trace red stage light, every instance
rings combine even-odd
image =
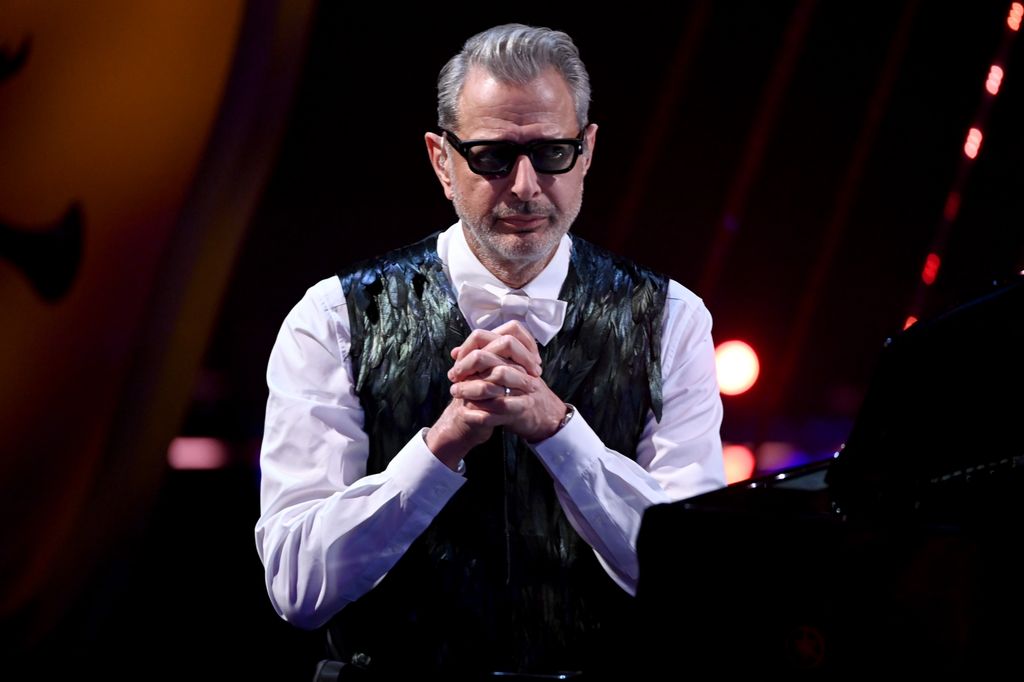
[[[1019,30],[1021,23],[1023,17],[1024,19],[1024,4],[1015,1],[1011,6],[1011,9],[1007,19],[1007,23],[1010,29],[1014,31]]]
[[[992,65],[990,68],[985,87],[990,94],[995,95],[998,93],[1003,75],[1003,69],[997,65]]]
[[[922,281],[927,285],[933,284],[937,276],[941,263],[940,257],[934,253],[929,253],[926,259],[921,275]]]
[[[966,156],[972,159],[976,158],[983,138],[982,132],[976,128],[970,128],[964,147],[964,152]]]
[[[912,315],[906,318],[903,329],[907,329],[917,322],[918,318]]]
[[[719,387],[722,394],[729,395],[738,395],[750,389],[757,380],[759,373],[759,361],[756,353],[751,346],[742,341],[734,340],[722,343],[716,348],[715,355]]]
[[[756,465],[755,455],[749,447],[742,445],[728,444],[723,447],[723,454],[726,478],[728,484],[749,479],[753,475]]]

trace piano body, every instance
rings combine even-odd
[[[771,475],[679,502],[652,507],[644,516],[638,541],[640,573],[637,596],[643,618],[644,659],[651,679],[682,679],[695,669],[753,673],[778,672],[798,677],[820,678],[890,672],[974,675],[1014,669],[1024,654],[1024,575],[1021,570],[1024,439],[1024,277],[935,320],[920,322],[888,342],[845,447],[831,460]]]

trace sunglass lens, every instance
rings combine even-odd
[[[566,170],[572,163],[574,156],[574,149],[572,145],[566,144],[547,144],[535,146],[531,159],[537,171],[544,172],[556,172]]]
[[[515,159],[513,150],[507,147],[499,145],[480,145],[472,148],[468,157],[471,167],[475,172],[487,174],[502,174],[508,172]]]

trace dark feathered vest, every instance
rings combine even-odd
[[[611,580],[567,519],[556,497],[552,480],[537,457],[518,437],[497,428],[492,438],[466,456],[466,482],[376,588],[340,612],[329,625],[332,642],[343,661],[359,653],[370,669],[389,676],[442,672],[450,678],[469,678],[494,670],[541,672],[605,668],[614,657],[628,656],[623,628],[631,627],[632,599]],[[420,428],[431,426],[449,402],[450,351],[470,333],[437,253],[435,236],[339,273],[348,305],[352,335],[351,356],[355,389],[363,406],[370,447],[367,474],[378,473]],[[559,297],[568,303],[563,329],[541,350],[544,380],[561,399],[573,404],[608,447],[632,459],[649,409],[661,417],[660,341],[667,280],[574,237],[570,269]]]

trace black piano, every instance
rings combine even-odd
[[[1021,558],[1024,441],[1024,277],[933,320],[920,322],[885,343],[874,378],[846,443],[833,459],[748,481],[684,501],[652,507],[644,516],[638,541],[640,572],[637,596],[643,618],[639,644],[649,679],[684,679],[693,672],[768,674],[817,679],[892,672],[949,676],[994,674],[1005,669],[1012,678],[1024,657],[1024,573]]]

